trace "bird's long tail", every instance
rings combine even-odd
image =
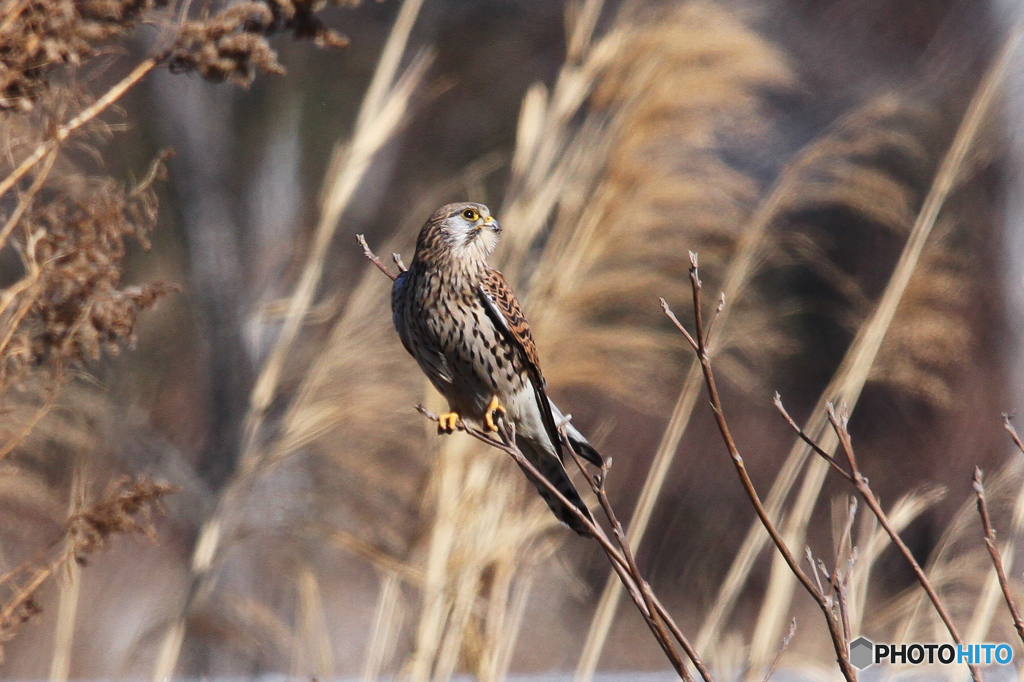
[[[563,494],[566,499],[589,519],[593,519],[586,505],[571,481],[562,463],[555,454],[540,444],[522,437],[516,437],[517,445],[528,461],[534,465],[543,477],[553,484],[556,489]],[[591,533],[576,514],[545,486],[540,481],[534,481],[527,471],[527,476],[534,484],[538,491],[558,520],[580,535],[587,536]]]

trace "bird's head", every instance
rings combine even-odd
[[[470,202],[447,204],[434,212],[421,230],[417,245],[417,254],[440,250],[458,258],[486,258],[496,247],[501,227],[486,205]]]

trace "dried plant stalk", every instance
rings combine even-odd
[[[1024,645],[1024,623],[1011,593],[1005,570],[1004,561],[996,543],[996,534],[991,522],[982,477],[981,469],[976,467],[973,485],[976,493],[979,515],[983,524],[986,548],[990,555],[999,586],[1010,614],[1015,630]],[[1009,546],[1004,547],[1003,553],[1007,553]]]
[[[342,213],[376,154],[398,130],[405,119],[412,94],[420,82],[431,57],[422,51],[402,75],[397,75],[399,62],[406,49],[411,29],[423,0],[405,0],[387,41],[361,108],[356,127],[349,142],[337,144],[324,184],[319,223],[295,291],[290,298],[284,324],[253,388],[244,425],[240,464],[221,494],[214,514],[204,525],[193,552],[191,587],[188,598],[162,638],[152,679],[161,682],[174,674],[184,639],[188,615],[200,601],[208,596],[208,582],[213,575],[214,561],[222,555],[225,529],[229,532],[237,520],[231,516],[264,464],[275,464],[294,451],[295,442],[289,432],[292,424],[286,425],[281,436],[268,445],[261,444],[262,428],[266,412],[277,391],[285,361],[311,305],[321,277],[326,254]]]
[[[49,682],[67,682],[71,664],[71,655],[81,584],[81,565],[77,561],[68,563],[66,572],[57,578],[60,592],[58,603],[57,625],[55,629],[53,654],[50,669]],[[86,478],[83,470],[80,465],[75,471],[72,482],[68,514],[71,519],[83,511],[86,503]]]
[[[979,131],[999,93],[1009,65],[1020,41],[1020,28],[1013,31],[990,66],[971,101],[953,141],[936,174],[930,189],[884,292],[874,312],[858,332],[828,387],[823,392],[804,430],[828,453],[834,453],[839,443],[834,431],[829,430],[825,405],[830,402],[845,404],[853,409],[869,375],[875,358],[946,199],[952,191]],[[752,670],[766,667],[788,610],[794,583],[787,567],[777,558],[773,563],[767,594],[759,616],[751,651]],[[803,546],[808,521],[829,466],[823,460],[813,460],[808,466],[803,483],[787,519],[784,534],[789,545]],[[791,451],[773,487],[788,488],[790,484],[783,479],[782,472],[795,474],[811,450],[799,441]],[[763,539],[755,543],[763,546]]]
[[[155,533],[151,518],[154,509],[160,510],[163,497],[177,490],[173,486],[143,478],[135,479],[123,478],[114,481],[109,485],[101,498],[89,504],[68,518],[62,536],[48,548],[45,558],[31,561],[0,577],[0,590],[4,595],[0,600],[0,642],[7,641],[28,620],[40,612],[37,597],[41,587],[72,562],[84,563],[89,556],[103,549],[114,534],[142,534],[152,538]]]
[[[992,569],[988,571],[981,593],[974,607],[972,619],[967,629],[966,636],[968,641],[982,641],[987,637],[997,610],[1000,597],[1007,601],[1007,594],[1004,583],[999,576],[999,569],[994,558]],[[1014,485],[1016,492],[1012,506],[1011,537],[997,550],[1003,572],[1012,570],[1015,562],[1014,550],[1024,532],[1024,489]],[[1004,427],[1012,438],[1018,450],[1024,452],[1024,448],[1011,423],[1008,415],[1003,415]],[[996,478],[997,483],[1001,483],[1009,477],[1016,461],[1012,460]],[[986,537],[986,548],[991,552],[988,541],[995,542],[993,530],[993,538]],[[983,517],[983,529],[988,537],[988,530],[985,526]],[[980,478],[975,487],[981,486]]]
[[[363,682],[377,682],[388,661],[401,625],[403,610],[401,599],[401,581],[395,573],[388,573],[383,576],[379,598],[369,638],[363,666],[362,677]]]
[[[822,590],[821,585],[812,582],[790,550],[789,545],[769,515],[754,486],[726,421],[708,351],[709,335],[714,322],[705,326],[701,309],[701,294],[702,284],[699,277],[697,255],[690,252],[690,278],[693,296],[694,334],[690,334],[674,315],[663,298],[662,306],[666,314],[689,343],[696,355],[701,367],[717,426],[745,491],[755,510],[759,522],[767,532],[791,574],[815,601],[824,616],[840,671],[848,682],[856,682],[857,675],[849,659],[847,635],[839,616],[834,610],[843,601],[833,599]],[[721,314],[723,307],[721,303],[716,312],[716,317]]]

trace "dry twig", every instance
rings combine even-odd
[[[1015,629],[1023,644],[1024,642],[1024,624],[1011,594],[1002,559],[996,545],[996,535],[989,515],[981,469],[976,467],[972,485],[976,493],[978,510],[984,530],[986,547],[991,557],[1004,598],[1012,618]]]
[[[372,252],[367,243],[363,234],[357,234],[356,238],[363,250],[364,256],[379,269],[379,270],[394,282],[398,276],[392,273],[381,259]],[[394,254],[393,256],[396,263],[402,271],[406,271],[398,254]]]
[[[695,330],[692,335],[679,321],[662,298],[662,306],[666,314],[694,349],[701,366],[717,425],[744,489],[753,506],[758,517],[793,574],[822,610],[841,672],[849,682],[856,682],[856,673],[849,661],[847,644],[842,625],[832,608],[832,602],[802,569],[768,514],[755,488],[736,445],[726,420],[706,345],[707,340],[701,309],[701,282],[699,277],[697,255],[690,252],[690,277],[693,299]]]
[[[1018,449],[1024,454],[1024,445],[1011,422],[1011,415],[1007,414],[1003,415],[1004,428],[1010,435]]]
[[[143,478],[132,480],[126,477],[114,481],[109,485],[102,498],[69,517],[65,525],[63,534],[46,549],[42,558],[37,558],[0,577],[0,588],[9,594],[0,604],[0,644],[11,638],[24,623],[42,611],[37,602],[40,588],[63,567],[73,561],[83,566],[90,555],[105,547],[112,535],[139,533],[151,538],[155,533],[151,518],[153,509],[161,510],[163,497],[178,490],[172,486]]]
[[[530,477],[544,486],[575,514],[602,548],[636,606],[676,671],[685,681],[690,682],[692,678],[680,659],[666,633],[665,628],[669,630],[707,682],[714,682],[707,668],[656,596],[651,592],[649,584],[640,576],[633,557],[622,552],[622,544],[617,548],[607,536],[602,527],[569,502],[567,498],[529,462],[515,444],[514,431],[507,422],[501,422],[500,439],[466,424],[461,419],[456,423],[455,428],[511,456]],[[569,449],[600,501],[603,496],[602,507],[613,527],[621,527],[611,508],[603,491],[604,479],[609,465],[605,466],[600,477],[595,477],[586,472],[579,457],[569,445]],[[416,409],[430,420],[437,421],[439,417],[419,404]]]
[[[828,455],[827,451],[809,438],[789,416],[783,407],[780,400],[776,397],[776,405],[788,423],[805,442],[853,485],[912,569],[918,581],[925,591],[952,638],[958,644],[962,644],[963,640],[954,624],[945,606],[927,576],[886,515],[866,478],[861,474],[853,448],[848,428],[848,414],[844,412],[837,414],[831,402],[826,405],[828,419],[836,435],[848,464],[849,472],[844,470]],[[972,663],[969,667],[975,682],[981,682],[980,671]]]
[[[868,480],[860,472],[854,452],[848,428],[848,414],[844,412],[838,415],[830,402],[827,406],[828,418],[839,439],[840,445],[848,462],[854,485],[861,497],[869,507],[914,572],[917,579],[925,591],[954,641],[958,644],[963,644],[963,640],[952,621],[948,611],[925,573],[914,557],[912,553],[895,530],[869,485]],[[981,682],[980,672],[975,665],[969,664],[974,682]]]
[[[780,661],[782,656],[788,647],[797,629],[797,621],[795,617],[791,622],[790,627],[782,642],[779,650],[776,656],[768,670],[762,682],[769,682]]]

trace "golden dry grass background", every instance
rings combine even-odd
[[[557,525],[510,461],[460,435],[440,439],[412,406],[442,407],[390,328],[389,281],[363,260],[353,235],[364,232],[377,253],[410,256],[420,220],[445,200],[489,202],[506,228],[495,261],[514,285],[530,317],[552,393],[614,463],[609,487],[647,575],[718,672],[760,677],[793,614],[801,625],[781,664],[829,676],[825,631],[775,568],[714,433],[692,354],[657,305],[663,296],[685,320],[690,302],[687,251],[699,252],[706,291],[728,293],[713,352],[739,443],[758,484],[797,539],[829,557],[844,525],[847,491],[803,466],[770,398],[779,389],[794,415],[813,424],[815,402],[840,396],[855,406],[852,429],[870,481],[974,638],[1009,642],[1014,632],[996,597],[969,492],[974,465],[1001,472],[988,485],[997,523],[1013,547],[1021,530],[1020,464],[997,419],[1016,397],[1014,311],[1004,304],[1006,163],[1003,129],[1006,53],[1014,35],[982,5],[950,1],[912,8],[895,0],[753,3],[712,1],[536,4],[406,1],[338,8],[278,0],[221,6],[86,0],[13,0],[0,8],[3,143],[0,475],[0,571],[5,602],[22,596],[33,575],[47,578],[4,643],[4,676],[23,678],[284,674],[444,681],[459,671],[496,681],[511,671],[661,670],[664,660],[636,615],[622,608],[602,556]],[[883,533],[862,513],[854,523],[853,622],[868,636],[945,641]],[[106,482],[139,475],[137,495],[164,499],[153,542],[116,538],[81,569],[73,559],[96,549],[60,543],[78,509],[119,499]],[[75,117],[119,80],[128,94],[79,128]],[[166,173],[148,163],[164,145],[177,148]],[[247,92],[201,79],[254,84]],[[21,175],[19,164],[36,150],[39,160]],[[149,527],[146,517],[111,531]]]

